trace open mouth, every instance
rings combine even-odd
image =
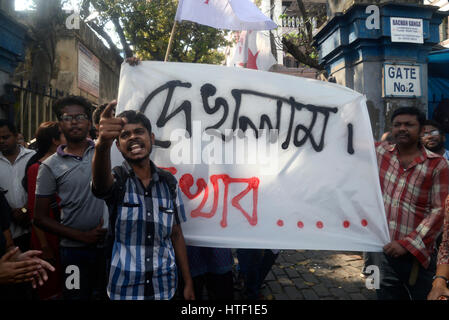
[[[138,154],[144,150],[144,144],[139,142],[133,142],[129,144],[128,149],[131,153],[132,154]]]

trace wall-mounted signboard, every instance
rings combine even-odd
[[[79,42],[78,53],[78,88],[85,91],[94,96],[98,98],[99,96],[99,87],[100,67],[100,63],[98,58],[84,46]]]
[[[421,67],[418,65],[396,64],[384,64],[383,76],[384,78],[384,89],[383,93],[384,97],[418,97],[422,95],[421,82]]]
[[[417,43],[424,44],[423,33],[423,19],[402,18],[396,17],[390,17],[391,37],[391,42],[398,42]]]

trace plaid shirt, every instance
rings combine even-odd
[[[403,168],[399,162],[397,149],[395,145],[389,145],[385,142],[376,144],[376,150],[379,169],[380,182],[391,239],[397,241],[419,260],[426,269],[430,262],[430,257],[435,245],[435,241],[441,230],[444,214],[444,202],[448,194],[449,176],[448,164],[444,158],[421,147],[421,154],[412,161],[407,168]]]
[[[152,176],[149,186],[145,188],[126,161],[122,165],[129,174],[126,184],[126,192],[124,198],[120,199],[116,180],[111,188],[106,194],[92,188],[93,193],[98,197],[105,199],[109,206],[117,206],[117,216],[111,227],[115,227],[115,233],[107,292],[111,300],[168,300],[173,297],[177,286],[177,272],[174,249],[170,237],[174,225],[186,220],[185,213],[180,191],[178,186],[176,201],[171,198],[168,184],[159,177],[160,170],[150,161]]]

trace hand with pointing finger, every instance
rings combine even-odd
[[[116,100],[112,100],[106,107],[101,115],[99,125],[98,144],[103,145],[110,147],[115,139],[119,136],[123,128],[126,123],[126,119],[122,118],[118,118],[114,117],[115,108],[117,104]]]

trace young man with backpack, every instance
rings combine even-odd
[[[194,300],[193,285],[188,264],[185,242],[180,225],[183,206],[176,180],[171,174],[156,167],[149,157],[154,143],[154,137],[149,119],[142,113],[131,110],[122,112],[118,117],[112,117],[116,103],[114,100],[105,109],[101,116],[99,131],[92,167],[92,191],[96,196],[105,200],[110,208],[110,236],[112,244],[111,260],[107,292],[111,300],[168,300],[173,298],[177,287],[177,264],[179,265],[184,281],[184,299]],[[117,147],[125,159],[122,165],[111,170],[110,149],[115,138]]]

